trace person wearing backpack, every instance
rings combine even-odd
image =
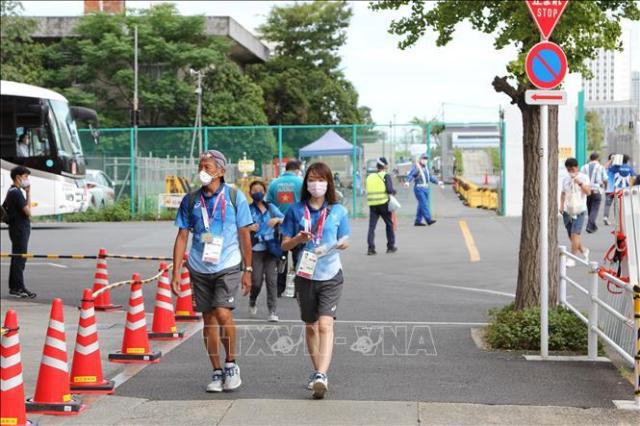
[[[586,229],[586,233],[593,233],[597,231],[598,227],[596,223],[602,198],[602,193],[607,181],[606,169],[599,163],[599,153],[593,152],[590,156],[590,161],[581,168],[580,172],[588,176],[590,184],[591,193],[587,198],[587,215],[588,219]]]
[[[280,239],[276,237],[276,227],[283,222],[284,214],[272,203],[265,201],[266,186],[264,182],[257,180],[251,183],[249,189],[253,202],[249,205],[254,223],[251,227],[253,248],[252,259],[252,284],[249,302],[249,312],[252,317],[257,316],[257,308],[256,301],[262,289],[263,281],[266,281],[267,291],[267,305],[269,312],[268,320],[276,323],[279,319],[277,313],[277,267],[278,259],[283,256]]]
[[[177,295],[180,290],[181,270],[190,232],[193,234],[190,251],[186,265],[190,273],[196,311],[202,312],[204,325],[203,335],[205,344],[213,369],[212,380],[206,388],[207,393],[235,390],[241,385],[240,370],[235,360],[236,348],[236,328],[232,313],[236,306],[236,298],[240,285],[244,296],[248,295],[251,289],[252,257],[250,227],[253,223],[247,200],[243,193],[226,184],[224,180],[226,158],[220,151],[208,150],[200,156],[198,177],[201,187],[185,196],[181,202],[175,222],[178,229],[173,252],[173,268],[172,289]],[[220,359],[220,343],[224,348],[227,357],[223,367]]]
[[[2,206],[6,216],[3,220],[7,223],[9,230],[9,234],[12,245],[12,254],[27,254],[31,228],[30,217],[31,219],[31,189],[29,180],[30,170],[22,166],[16,166],[10,172],[10,176],[13,182],[7,193]],[[26,263],[26,258],[20,257],[12,257],[10,265],[9,282],[9,295],[21,298],[35,298],[36,294],[27,289],[24,282],[24,271]]]
[[[589,259],[589,250],[582,245],[581,238],[581,232],[585,221],[587,209],[587,196],[591,194],[591,190],[589,177],[583,173],[579,172],[578,163],[575,158],[568,158],[565,162],[565,166],[569,176],[565,177],[563,181],[560,203],[560,211],[562,215],[564,224],[571,242],[571,252],[575,255],[582,254],[587,262]],[[567,263],[568,267],[575,266],[575,260],[568,258]]]

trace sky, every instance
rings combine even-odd
[[[396,47],[400,37],[389,34],[387,30],[392,20],[409,13],[409,11],[370,11],[366,0],[350,2],[354,13],[347,34],[347,42],[341,51],[344,74],[355,86],[360,96],[359,103],[371,108],[374,120],[379,124],[406,123],[415,116],[430,118],[436,116],[447,121],[497,121],[498,106],[506,104],[506,96],[495,92],[490,84],[495,75],[506,75],[505,65],[517,55],[513,46],[498,51],[493,48],[493,36],[473,31],[469,24],[460,24],[452,41],[444,48],[435,47],[435,33],[428,33],[413,47],[403,51]],[[182,15],[203,14],[213,16],[230,16],[252,33],[265,19],[273,5],[292,3],[288,1],[174,1]],[[74,16],[83,14],[83,1],[22,1],[25,16]],[[632,69],[640,71],[640,23],[636,22],[632,25]],[[129,1],[127,7],[143,8],[163,1]]]

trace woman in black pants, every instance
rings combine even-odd
[[[252,276],[252,285],[249,304],[249,312],[252,317],[257,316],[257,308],[256,301],[261,291],[263,282],[266,281],[267,287],[267,304],[269,312],[268,321],[278,322],[277,309],[277,265],[278,257],[269,249],[280,249],[280,243],[274,240],[275,232],[274,228],[282,222],[284,216],[276,206],[264,201],[267,186],[261,181],[253,181],[250,185],[250,192],[253,202],[250,206],[250,210],[253,217],[254,223],[250,228],[253,233],[252,241],[253,245]]]

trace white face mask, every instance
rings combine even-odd
[[[325,195],[327,191],[327,182],[325,181],[313,181],[307,183],[307,188],[309,192],[310,192],[312,196],[317,198]]]
[[[210,184],[212,182],[213,178],[213,177],[204,170],[201,170],[199,173],[198,177],[202,185],[202,186],[206,186]]]
[[[571,178],[575,178],[577,176],[577,172],[570,172],[569,175]]]
[[[30,181],[27,179],[23,179],[22,181],[21,179],[20,186],[21,188],[25,189],[29,187],[30,187]]]

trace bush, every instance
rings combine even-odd
[[[55,220],[61,220],[65,222],[111,222],[134,221],[174,220],[176,215],[176,210],[162,210],[158,219],[156,211],[149,211],[132,215],[130,212],[130,202],[128,198],[124,198],[113,204],[100,209],[90,209],[85,212],[68,214],[57,216],[48,216],[36,218],[40,221]]]
[[[534,308],[517,311],[513,303],[504,307],[493,309],[489,311],[490,320],[486,330],[486,341],[493,349],[519,350],[540,350],[540,308]],[[556,351],[565,351],[587,353],[587,326],[568,309],[559,306],[549,309],[549,350]]]

